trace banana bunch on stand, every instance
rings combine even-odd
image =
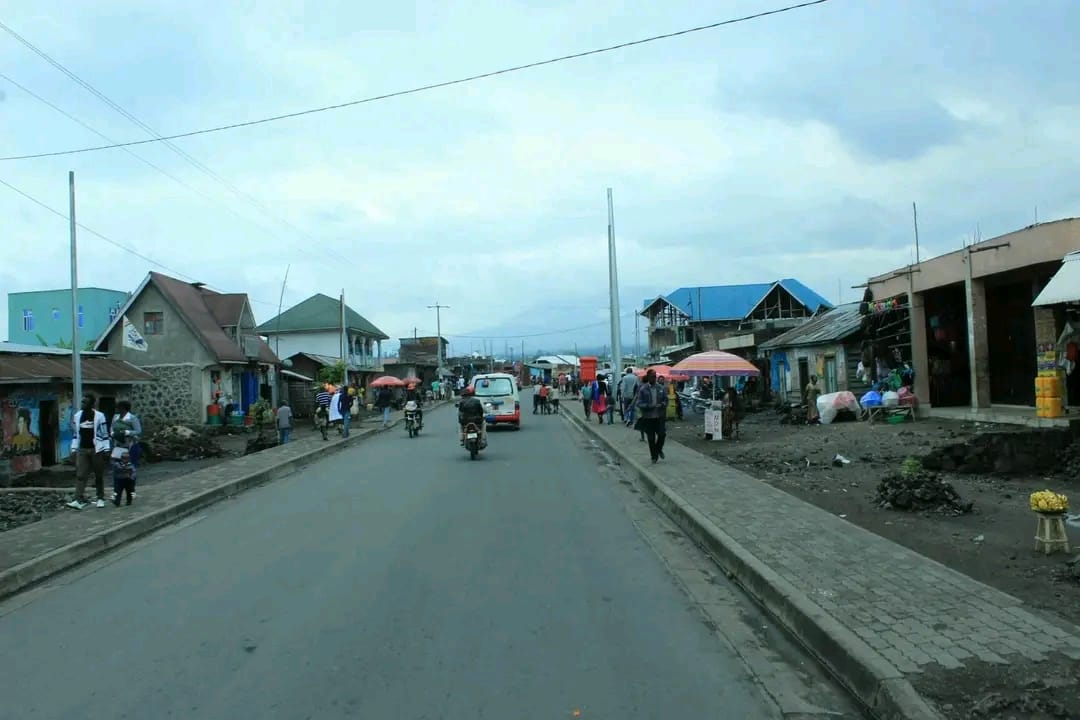
[[[1066,512],[1069,508],[1068,499],[1066,495],[1047,490],[1031,493],[1029,500],[1031,510],[1041,513],[1048,513],[1057,514]]]

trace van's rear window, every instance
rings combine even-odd
[[[478,396],[507,396],[513,394],[513,382],[508,378],[478,378],[475,382],[475,394]]]

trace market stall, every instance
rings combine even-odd
[[[736,355],[721,351],[708,351],[692,355],[672,366],[672,371],[688,377],[714,378],[719,377],[755,377],[760,375],[760,370],[752,363]],[[712,407],[705,412],[705,435],[707,439],[719,440],[725,437],[725,428],[732,428],[735,420],[735,408],[718,406],[716,395],[716,382],[712,381]],[[724,412],[729,413],[726,423]]]

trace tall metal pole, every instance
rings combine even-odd
[[[78,319],[78,287],[77,244],[75,202],[75,177],[73,171],[69,171],[69,206],[70,240],[71,305],[72,317],[72,334],[73,400],[73,406],[78,407],[83,395],[80,345]]]
[[[919,236],[918,230],[917,211],[916,203],[913,202],[913,219],[914,227],[915,249],[915,261],[917,265],[920,261]]]
[[[620,312],[616,255],[612,188],[607,188],[608,216],[609,221],[608,230],[609,274],[611,326],[612,349],[611,353],[613,373],[617,375],[621,373],[622,364],[621,359],[621,335]]]
[[[429,305],[427,309],[436,309],[437,315],[437,374],[441,377],[441,372],[443,365],[443,350],[441,332],[441,309],[449,309],[449,306],[443,306],[437,302],[433,305]]]
[[[347,347],[346,336],[345,309],[345,300],[344,289],[342,289],[340,297],[340,336],[339,340],[342,364],[346,366],[346,380],[347,378],[346,345]]]
[[[635,311],[635,364],[640,364],[640,333],[639,324],[640,314]]]

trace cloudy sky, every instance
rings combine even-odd
[[[394,337],[435,331],[434,301],[446,304],[443,329],[457,352],[480,347],[482,336],[531,351],[606,340],[606,187],[614,188],[624,335],[632,343],[632,312],[643,300],[684,285],[740,283],[796,276],[830,299],[855,300],[854,285],[913,259],[911,202],[918,202],[923,256],[956,249],[978,229],[986,238],[1042,220],[1080,214],[1080,102],[1075,74],[1080,54],[1070,30],[1080,26],[1080,3],[1064,0],[832,0],[807,9],[500,77],[281,122],[175,141],[183,155],[159,144],[47,159],[0,161],[0,179],[66,214],[68,169],[77,172],[79,221],[143,258],[82,231],[80,245],[81,284],[132,290],[150,268],[250,294],[259,320],[273,316],[285,268],[291,264],[285,306],[320,291],[334,296],[344,287],[348,303]],[[2,0],[0,20],[143,123],[164,135],[347,101],[701,25],[785,5],[784,0],[640,3],[593,0],[586,2],[165,2],[161,0],[73,0],[59,5]],[[147,138],[146,132],[8,34],[0,35],[0,156],[100,145],[103,138],[14,85],[19,84],[115,142]],[[0,305],[8,292],[67,286],[67,222],[0,185]]]

